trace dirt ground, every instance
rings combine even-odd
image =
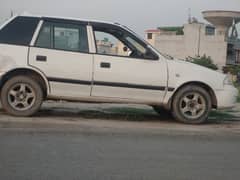
[[[223,132],[240,133],[240,105],[238,104],[234,109],[227,111],[219,111],[211,113],[208,123],[203,125],[187,125],[176,122],[171,118],[161,117],[153,111],[151,107],[142,105],[111,104],[90,104],[80,103],[58,102],[45,102],[39,112],[33,117],[25,118],[13,117],[6,114],[0,106],[0,128],[33,128],[38,129],[45,128],[59,130],[68,128],[72,129],[83,128],[87,130],[90,129],[108,130],[119,131],[129,130],[134,131],[149,131],[153,132],[170,131],[174,131],[194,133],[221,133]]]

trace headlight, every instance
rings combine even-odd
[[[233,85],[233,83],[231,79],[227,76],[226,76],[223,83],[225,85]]]

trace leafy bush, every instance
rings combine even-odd
[[[213,61],[210,56],[206,57],[208,56],[204,55],[202,57],[188,58],[187,61],[192,62],[192,63],[200,65],[214,70],[218,70],[218,69],[217,65],[213,63]]]
[[[237,102],[240,103],[240,88],[239,90],[239,94],[237,98]]]
[[[176,32],[176,35],[184,35],[183,27],[184,28],[183,26],[175,26],[177,27],[173,26],[175,27],[168,26],[170,27],[159,27],[158,29],[160,30],[172,32]]]
[[[237,89],[239,90],[239,94],[237,99],[237,103],[238,101],[240,104],[240,84],[236,82],[234,84]]]
[[[224,73],[229,73],[233,75],[237,75],[240,71],[240,65],[228,65],[223,68]]]

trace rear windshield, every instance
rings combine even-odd
[[[3,43],[17,45],[21,45],[28,46],[30,43],[33,35],[38,24],[40,19],[39,18],[31,17],[27,17],[19,16],[14,19],[4,27],[0,30],[0,43]]]

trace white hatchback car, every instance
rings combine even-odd
[[[205,122],[212,108],[228,108],[234,106],[238,92],[233,86],[227,76],[218,72],[187,62],[169,58],[163,55],[126,27],[119,24],[84,20],[33,16],[18,16],[11,19],[0,28],[0,86],[2,107],[10,114],[16,116],[30,116],[37,112],[43,101],[48,99],[87,102],[116,103],[133,103],[150,105],[161,114],[165,111],[172,111],[173,116],[180,122],[196,124]]]

